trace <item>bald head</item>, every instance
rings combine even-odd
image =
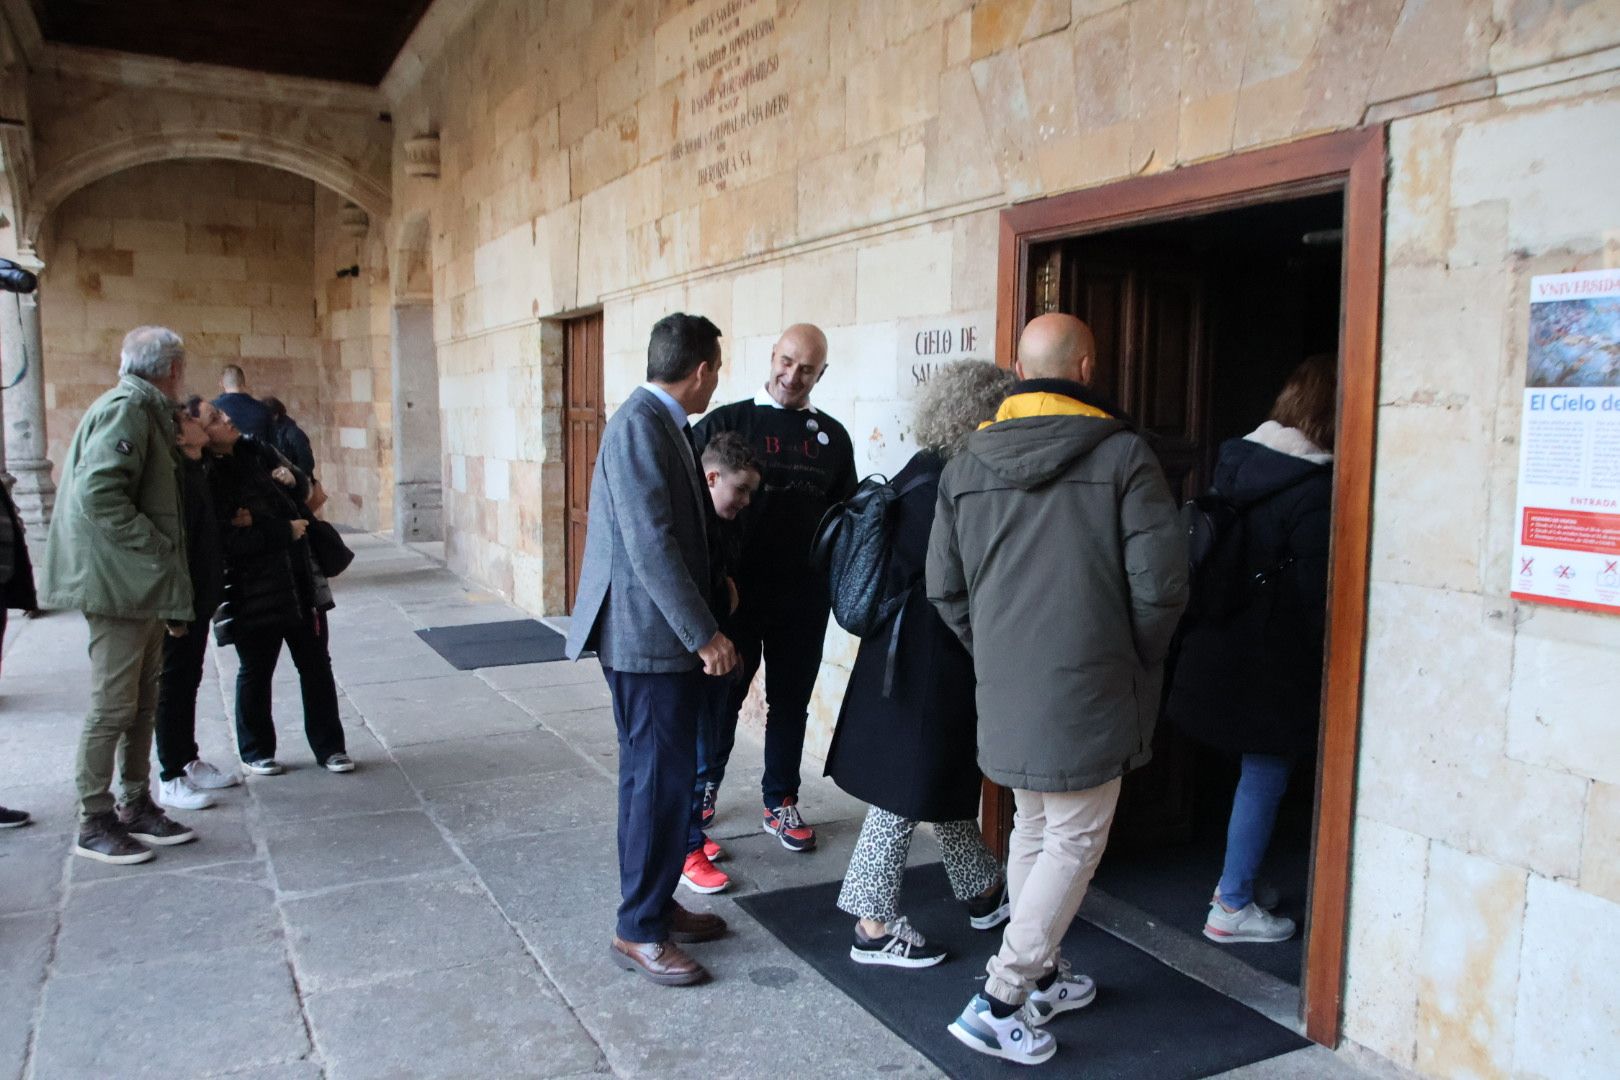
[[[1047,378],[1066,379],[1084,383],[1089,382],[1093,372],[1095,347],[1093,335],[1085,323],[1071,315],[1054,313],[1038,316],[1026,326],[1019,340],[1017,352],[1017,368],[1021,377],[1027,379]]]
[[[811,392],[826,370],[828,344],[825,334],[815,325],[802,323],[793,325],[784,330],[772,351],[772,369],[766,388],[769,395],[783,408],[802,409],[808,406]]]

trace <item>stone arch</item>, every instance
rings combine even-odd
[[[43,224],[68,197],[92,183],[129,168],[157,162],[190,159],[224,159],[268,166],[296,174],[327,188],[364,209],[377,222],[389,220],[391,199],[387,187],[335,154],[297,142],[255,132],[218,130],[207,132],[138,135],[99,146],[58,162],[37,178],[31,189],[25,236],[28,247],[36,247]]]

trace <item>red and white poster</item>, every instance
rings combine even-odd
[[[1620,613],[1620,269],[1533,277],[1531,285],[1527,380],[1522,424],[1512,596],[1518,599],[1595,611]]]

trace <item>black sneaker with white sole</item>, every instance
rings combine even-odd
[[[28,825],[32,820],[30,815],[25,811],[10,809],[0,805],[0,828],[16,828]]]
[[[1010,901],[1006,886],[1003,882],[998,890],[988,896],[976,897],[966,902],[971,927],[976,930],[986,931],[994,929],[1010,918]]]
[[[345,753],[337,753],[328,757],[322,764],[327,771],[335,773],[349,773],[355,771],[355,762]]]
[[[73,853],[78,856],[114,865],[129,865],[147,862],[154,858],[154,852],[144,844],[133,839],[121,823],[115,811],[107,811],[92,816],[82,823]]]
[[[858,925],[850,952],[851,959],[858,963],[909,968],[919,968],[933,966],[943,961],[947,954],[943,948],[929,945],[923,935],[910,925],[904,916],[885,924],[885,935],[869,939]]]

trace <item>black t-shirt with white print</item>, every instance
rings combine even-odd
[[[784,409],[762,392],[758,396],[714,409],[694,427],[700,450],[720,431],[736,431],[746,438],[765,467],[760,488],[738,520],[741,540],[738,562],[733,571],[739,583],[760,584],[773,589],[801,589],[821,593],[825,586],[811,575],[808,558],[816,528],[829,507],[850,497],[857,485],[853,445],[842,424],[812,407],[802,410]]]

